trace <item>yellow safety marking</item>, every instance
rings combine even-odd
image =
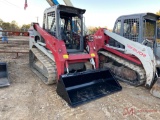
[[[92,56],[90,57],[95,57],[95,54],[93,53],[89,54]]]
[[[64,59],[68,59],[70,57],[66,54],[64,55],[63,56]]]

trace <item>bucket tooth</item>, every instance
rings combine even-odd
[[[118,82],[113,77],[108,69],[102,69],[98,70],[93,70],[76,73],[72,74],[62,75],[60,76],[60,80],[58,81],[57,90],[56,90],[58,95],[61,97],[72,107],[77,106],[86,102],[88,102],[94,99],[102,97],[119,91],[123,89],[122,88]]]

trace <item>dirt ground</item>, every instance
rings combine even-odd
[[[30,69],[28,65],[28,54],[20,54],[18,59],[11,59],[15,57],[15,52],[14,54],[8,53],[0,53],[0,62],[4,61],[8,63],[8,70],[11,83],[10,87],[0,88],[0,120],[76,120],[74,119],[81,120],[105,120],[109,119],[114,120],[119,120],[123,119],[132,120],[160,120],[160,99],[154,97],[150,94],[148,90],[143,87],[133,87],[124,83],[120,82],[123,88],[123,90],[117,93],[109,95],[74,108],[69,107],[66,102],[57,95],[56,91],[56,85],[52,85],[48,86],[43,83]]]

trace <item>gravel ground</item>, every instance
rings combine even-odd
[[[52,85],[48,86],[43,83],[29,68],[28,63],[28,54],[19,54],[19,59],[12,59],[16,54],[4,53],[0,53],[0,62],[4,61],[8,63],[8,68],[9,76],[12,84],[8,87],[0,88],[0,119],[3,120],[76,120],[74,119],[81,120],[105,120],[109,119],[116,120],[126,119],[131,120],[160,120],[160,100],[154,97],[150,94],[148,90],[143,87],[133,87],[124,83],[120,83],[124,89],[122,91],[87,103],[75,108],[71,108],[67,103],[56,94],[56,85]]]

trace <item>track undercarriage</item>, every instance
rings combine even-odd
[[[131,85],[135,86],[139,86],[145,83],[145,81],[146,77],[145,72],[142,66],[139,66],[126,60],[111,53],[106,51],[101,51],[99,52],[100,58],[100,67],[105,68],[111,69],[109,70],[114,74],[116,78],[122,81],[129,83]]]
[[[30,54],[29,57],[29,63],[32,71],[38,75],[45,84],[51,84],[56,83],[57,75],[57,71],[55,62],[53,61],[49,58],[43,53],[39,50],[36,48],[32,48],[29,53]]]

